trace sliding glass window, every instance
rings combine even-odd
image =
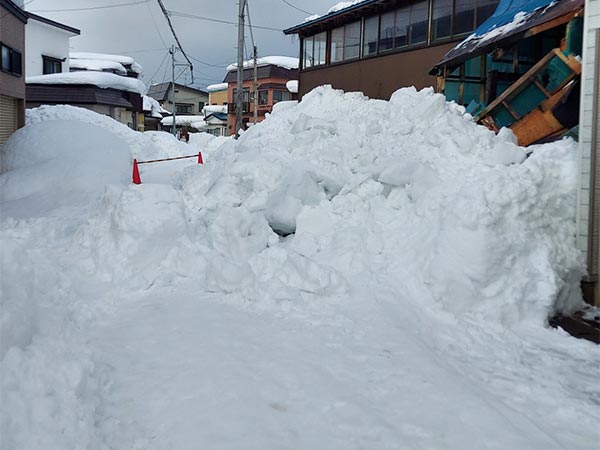
[[[406,6],[396,10],[395,15],[395,38],[394,47],[397,48],[406,46],[409,42],[408,39],[410,27],[410,6]]]
[[[318,65],[324,65],[326,62],[327,33],[325,31],[314,36],[313,65],[317,66]]]
[[[309,68],[313,66],[313,46],[314,38],[315,37],[311,36],[303,39],[303,68]]]
[[[389,12],[381,15],[381,20],[379,42],[379,50],[380,52],[391,49],[393,48],[393,44],[395,23],[395,14],[393,10]]]
[[[363,44],[363,56],[367,56],[376,54],[378,50],[377,43],[378,45],[379,20],[379,16],[373,16],[365,19],[364,31]]]
[[[432,34],[432,41],[448,38],[450,38],[452,34],[452,18],[453,0],[433,0]]]
[[[475,0],[455,0],[454,18],[453,25],[453,36],[455,36],[471,32],[474,30],[475,22]]]
[[[410,36],[409,43],[413,45],[427,42],[429,23],[429,2],[426,0],[421,1],[416,1],[411,4],[411,13]]]
[[[358,21],[353,23],[345,25],[344,30],[344,52],[343,56],[344,60],[358,58],[360,54],[361,30],[361,23],[362,22]]]
[[[344,27],[340,27],[332,30],[331,37],[331,63],[342,61],[343,60],[344,38]]]

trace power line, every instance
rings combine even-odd
[[[252,44],[254,48],[255,44],[256,46],[253,33],[253,29],[250,15],[249,6],[249,1],[246,1],[245,7],[246,5],[246,10],[248,18],[248,22],[250,33]]]
[[[225,68],[228,66],[226,65],[217,65],[205,62],[192,56],[190,56],[191,59],[205,65],[210,67],[221,68]]]
[[[315,15],[315,14],[304,10],[294,5],[288,1],[286,0],[281,0],[283,3],[299,11],[309,15]]]
[[[40,12],[64,12],[81,11],[96,10],[114,8],[129,6],[137,5],[147,3],[151,0],[141,0],[134,2],[112,5],[98,6],[94,7],[76,8],[62,9],[40,10],[32,10],[31,12],[37,13]]]
[[[230,21],[202,16],[185,13],[181,13],[176,11],[167,11],[172,16],[202,20],[211,22],[227,24],[232,25],[237,25],[237,23]],[[284,30],[275,28],[263,26],[254,25],[254,29],[259,29],[271,31],[282,32]]]
[[[187,61],[190,67],[190,70],[192,74],[192,84],[193,82],[193,64],[183,49],[183,48],[175,31],[170,18],[170,14],[165,7],[162,0],[157,0],[162,11],[166,19],[171,30],[173,36],[175,40],[178,45],[179,49]],[[175,56],[173,53],[173,59]]]
[[[153,75],[150,78],[148,84],[151,85],[154,78],[158,73],[165,62],[169,54],[167,51],[164,56],[160,64]]]
[[[168,46],[163,38],[157,23],[155,19],[151,9],[149,3],[146,3],[147,8],[151,17],[153,23],[161,41],[165,48],[168,47]]]

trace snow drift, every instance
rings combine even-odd
[[[506,393],[506,379],[529,384],[544,373],[543,392],[531,390],[522,395],[531,401],[522,422],[543,416],[568,448],[585,448],[594,438],[585,426],[594,422],[593,401],[582,400],[592,388],[584,381],[562,384],[560,373],[581,376],[581,358],[568,359],[570,351],[557,351],[560,357],[539,358],[533,371],[520,352],[531,351],[554,309],[572,307],[580,302],[578,284],[584,268],[575,246],[576,144],[568,140],[533,148],[529,158],[506,129],[498,135],[474,124],[462,108],[429,90],[401,89],[387,102],[321,86],[298,103],[281,104],[264,122],[250,128],[237,141],[193,135],[189,146],[164,133],[137,133],[109,119],[74,107],[44,107],[28,112],[28,126],[9,140],[2,150],[3,213],[0,231],[2,254],[0,379],[1,403],[0,429],[10,448],[161,448],[161,441],[152,441],[164,422],[148,423],[147,440],[139,441],[137,423],[122,410],[128,404],[110,385],[117,368],[87,331],[114,321],[138,299],[159,292],[198,297],[198,308],[210,301],[259,310],[280,319],[293,315],[310,326],[325,322],[342,330],[339,349],[355,334],[360,341],[368,327],[395,321],[395,315],[373,315],[372,306],[384,303],[407,318],[387,331],[386,338],[414,343],[401,351],[415,372],[402,375],[424,396],[416,402],[450,408],[466,390],[472,405],[503,403],[506,412],[467,411],[463,422],[488,431],[521,401]],[[364,418],[365,404],[385,403],[378,392],[394,392],[395,372],[373,372],[381,391],[362,396],[364,405],[338,416],[338,406],[320,405],[316,397],[306,401],[306,417],[321,409],[345,425],[335,430],[338,448],[387,448],[398,444],[398,435],[379,428],[379,418],[398,411],[382,410]],[[422,429],[437,429],[436,420],[419,428],[403,425],[413,448],[481,448],[490,435],[479,431],[468,443],[462,430],[450,426],[439,439]],[[126,184],[131,159],[206,151],[205,166],[187,163],[143,169],[141,186]],[[511,433],[520,421],[489,448],[560,448],[543,434]],[[478,386],[492,377],[492,393],[471,392],[465,387],[446,390],[448,376]],[[246,367],[235,365],[227,377],[251,393]],[[540,398],[558,398],[576,414],[550,413]],[[136,322],[123,328],[142,328],[152,309],[135,311]],[[151,329],[157,345],[173,338],[160,325]],[[435,369],[436,385],[420,391],[419,382]],[[359,378],[345,384],[354,394],[372,381]],[[290,415],[288,439],[297,435],[301,417]],[[190,449],[200,441],[211,447],[210,431],[195,429],[206,441],[185,440]],[[314,367],[305,377],[315,386],[323,379]],[[257,413],[258,430],[269,429],[270,419]],[[306,338],[288,348],[302,358]],[[362,364],[352,358],[354,368],[339,366],[340,373],[351,373]],[[73,173],[91,179],[84,190]],[[373,427],[383,432],[371,447]],[[279,385],[274,371],[265,384]],[[178,331],[188,315],[183,311],[177,322]],[[183,370],[177,373],[197,378],[201,374]],[[600,357],[585,347],[592,363]],[[230,336],[216,336],[214,342],[225,343]],[[563,431],[576,421],[578,432]],[[71,162],[66,170],[60,162],[67,157]],[[35,185],[24,186],[24,173]],[[536,338],[512,337],[509,331]],[[349,440],[347,433],[356,429],[359,434]],[[559,335],[552,346],[569,338]],[[506,335],[500,345],[493,336]],[[450,409],[439,416],[453,418]],[[317,440],[328,444],[328,434]],[[368,430],[353,425],[365,422]],[[184,354],[177,364],[190,360]],[[227,434],[237,436],[235,426]]]

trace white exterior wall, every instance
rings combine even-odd
[[[51,26],[30,18],[26,26],[25,40],[26,46],[26,72],[28,77],[34,76],[43,75],[43,62],[42,55],[65,60],[62,64],[62,72],[69,72],[69,39],[73,34],[65,30]]]
[[[595,149],[600,152],[600,113],[599,109],[600,101],[599,83],[600,73],[600,51],[598,44],[600,37],[600,0],[587,0],[585,10],[585,26],[583,48],[582,94],[580,116],[580,182],[578,200],[578,225],[577,244],[579,249],[589,258],[590,216],[590,195],[591,189],[598,190],[600,181],[600,171],[592,169],[593,158],[592,151],[594,147],[593,140],[596,140]],[[598,168],[600,160],[600,153],[595,161],[596,168]],[[595,184],[591,178],[590,174],[595,174]],[[596,266],[597,261],[588,265]],[[596,217],[595,228],[599,224]]]

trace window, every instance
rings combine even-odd
[[[344,53],[343,57],[345,61],[346,60],[360,57],[359,56],[360,44],[360,33],[361,25],[360,21],[358,21],[353,23],[349,24],[344,27]]]
[[[314,35],[303,39],[303,68],[309,68],[313,66],[314,39]]]
[[[475,27],[475,4],[474,0],[455,0],[455,4],[453,28],[453,35],[458,35],[467,33],[473,31]]]
[[[191,104],[183,104],[179,103],[177,104],[176,105],[176,113],[179,114],[192,114],[193,112],[193,105]]]
[[[357,21],[332,30],[331,49],[331,62],[337,62],[354,58],[358,58],[360,53],[361,22]]]
[[[396,17],[395,22],[395,39],[394,44],[395,48],[402,47],[408,45],[408,36],[410,24],[410,7],[408,6],[397,9],[395,15]]]
[[[437,40],[451,37],[452,31],[452,6],[453,0],[434,0],[433,3],[432,32],[432,40]]]
[[[198,105],[198,111],[201,112],[202,112],[205,106],[205,102],[199,102]]]
[[[59,59],[46,56],[42,55],[43,63],[43,74],[47,74],[62,73],[62,61]]]
[[[423,1],[416,1],[411,6],[411,18],[409,42],[411,44],[425,43],[427,41],[429,16],[428,5],[428,0]]]
[[[325,64],[326,43],[327,33],[323,32],[316,35],[303,39],[303,68],[308,68],[320,65]]]
[[[393,48],[393,44],[395,23],[395,14],[393,10],[389,12],[381,15],[381,23],[379,41],[379,47],[380,51],[388,50]]]
[[[373,55],[377,53],[377,46],[379,26],[379,16],[374,16],[365,20],[365,23],[363,35],[363,56]]]
[[[268,105],[268,90],[259,90],[258,93],[258,104],[261,105]]]
[[[22,56],[20,52],[5,45],[1,45],[1,69],[3,72],[10,73],[14,75],[21,76],[22,74]]]
[[[327,35],[325,31],[314,36],[313,65],[317,66],[318,65],[322,65],[326,63],[326,57]]]
[[[342,61],[343,59],[344,35],[344,27],[340,27],[332,30],[331,44],[331,62],[335,62]]]
[[[280,101],[287,101],[291,99],[291,94],[287,91],[273,91],[273,102],[274,104]]]

